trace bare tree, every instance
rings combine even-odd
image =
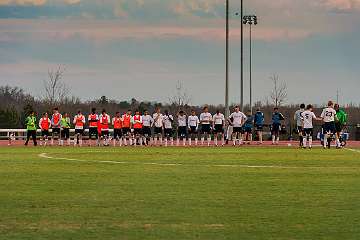
[[[178,111],[179,110],[182,109],[190,104],[191,100],[191,98],[188,93],[186,89],[183,86],[182,82],[180,81],[178,81],[176,87],[176,93],[171,97],[169,99],[171,105],[176,107]]]
[[[279,107],[286,101],[287,97],[287,86],[285,82],[281,82],[278,75],[274,74],[274,75],[270,77],[270,78],[273,83],[273,88],[270,94],[270,99],[271,97],[272,103],[276,106],[274,107]]]
[[[45,100],[49,102],[52,105],[63,101],[67,98],[69,93],[69,89],[66,85],[62,80],[65,70],[65,68],[61,66],[57,66],[59,67],[55,70],[48,70],[48,80],[44,81],[45,96]]]

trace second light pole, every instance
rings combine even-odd
[[[249,80],[250,92],[249,96],[250,100],[250,107],[251,115],[253,112],[252,93],[253,92],[252,89],[252,25],[257,25],[258,21],[257,16],[255,15],[246,15],[248,16],[243,16],[242,23],[244,24],[248,24],[249,26],[249,34],[250,32],[249,40],[250,44],[249,49],[250,53],[249,60],[249,75],[250,79]]]

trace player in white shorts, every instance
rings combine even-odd
[[[321,115],[321,117],[324,123],[323,127],[324,135],[324,148],[330,148],[330,137],[334,135],[336,135],[336,131],[335,122],[336,112],[334,108],[334,103],[331,101],[328,102],[328,107],[324,109]],[[340,146],[340,142],[338,138],[336,136],[336,145],[338,149]]]
[[[210,146],[211,138],[211,132],[212,116],[210,112],[209,114],[208,107],[204,107],[203,110],[203,111],[200,115],[201,133],[202,134],[201,141],[201,145],[204,145],[204,141],[206,137],[207,143],[207,145]]]
[[[184,147],[186,145],[187,133],[187,117],[184,111],[181,110],[178,114],[177,117],[178,126],[177,137],[177,146],[179,146],[180,142],[181,139]]]
[[[154,122],[154,120],[147,110],[145,110],[144,113],[143,117],[142,115],[143,126],[143,130],[144,144],[146,145],[150,145],[152,144],[151,139],[152,134],[151,129],[152,126]]]
[[[198,144],[198,128],[200,121],[197,115],[196,114],[195,110],[191,110],[191,114],[188,118],[188,122],[189,138],[188,137],[189,142],[189,146],[193,145],[192,144],[192,139],[194,138],[196,147]]]
[[[170,114],[168,110],[165,110],[163,117],[164,132],[165,142],[165,146],[168,146],[168,142],[170,139],[170,143],[172,147],[174,144],[173,134],[173,130],[172,125],[174,121],[174,117]]]
[[[221,143],[223,147],[225,143],[224,140],[224,133],[225,119],[224,114],[220,113],[220,110],[217,110],[215,115],[213,115],[213,122],[214,136],[215,146],[219,146],[218,145],[219,136],[221,139]]]
[[[233,145],[235,146],[237,141],[240,144],[238,145],[242,145],[243,141],[242,135],[243,131],[242,127],[246,121],[247,119],[246,115],[242,112],[241,112],[239,107],[237,106],[236,105],[235,110],[229,117],[230,122],[233,127]]]
[[[154,134],[153,141],[154,145],[157,145],[158,140],[160,141],[160,145],[164,144],[163,143],[163,116],[161,113],[161,109],[159,108],[157,108],[155,113],[153,114],[154,124]]]
[[[307,147],[307,143],[308,141],[308,146],[310,150],[312,148],[313,134],[313,120],[322,120],[322,118],[317,118],[315,114],[313,112],[313,107],[312,105],[308,105],[304,111],[300,114],[302,123],[304,125],[300,126],[302,127],[303,134],[302,132],[302,138],[303,142],[302,147],[305,148]]]

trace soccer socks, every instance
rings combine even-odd
[[[193,145],[192,144],[192,140],[193,139],[189,138],[189,146]]]
[[[313,139],[311,135],[309,138],[309,148],[312,148],[312,145]]]
[[[211,137],[208,137],[207,140],[207,145],[210,146],[211,141]]]
[[[201,144],[203,147],[205,139],[203,136],[201,139]]]
[[[324,134],[324,141],[323,145],[324,143],[324,148],[328,147],[327,146],[328,140],[328,134]]]
[[[336,146],[338,149],[341,145],[340,140],[339,138],[336,138]]]
[[[215,146],[218,146],[218,137],[216,136],[214,140]]]
[[[272,137],[272,143],[275,144],[275,142],[276,136],[274,134]]]
[[[306,148],[307,144],[307,137],[303,137],[302,142],[303,143],[299,146],[303,146],[302,147]]]

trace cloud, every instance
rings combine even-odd
[[[47,2],[48,4],[48,0],[0,0],[0,6],[3,5],[20,5],[22,6],[26,5],[41,6],[46,4]],[[68,4],[76,4],[80,3],[81,0],[56,0],[56,2]]]
[[[332,11],[343,12],[352,12],[359,11],[360,9],[360,0],[317,0],[319,1],[315,2],[318,6],[322,6],[326,8],[325,9]]]

